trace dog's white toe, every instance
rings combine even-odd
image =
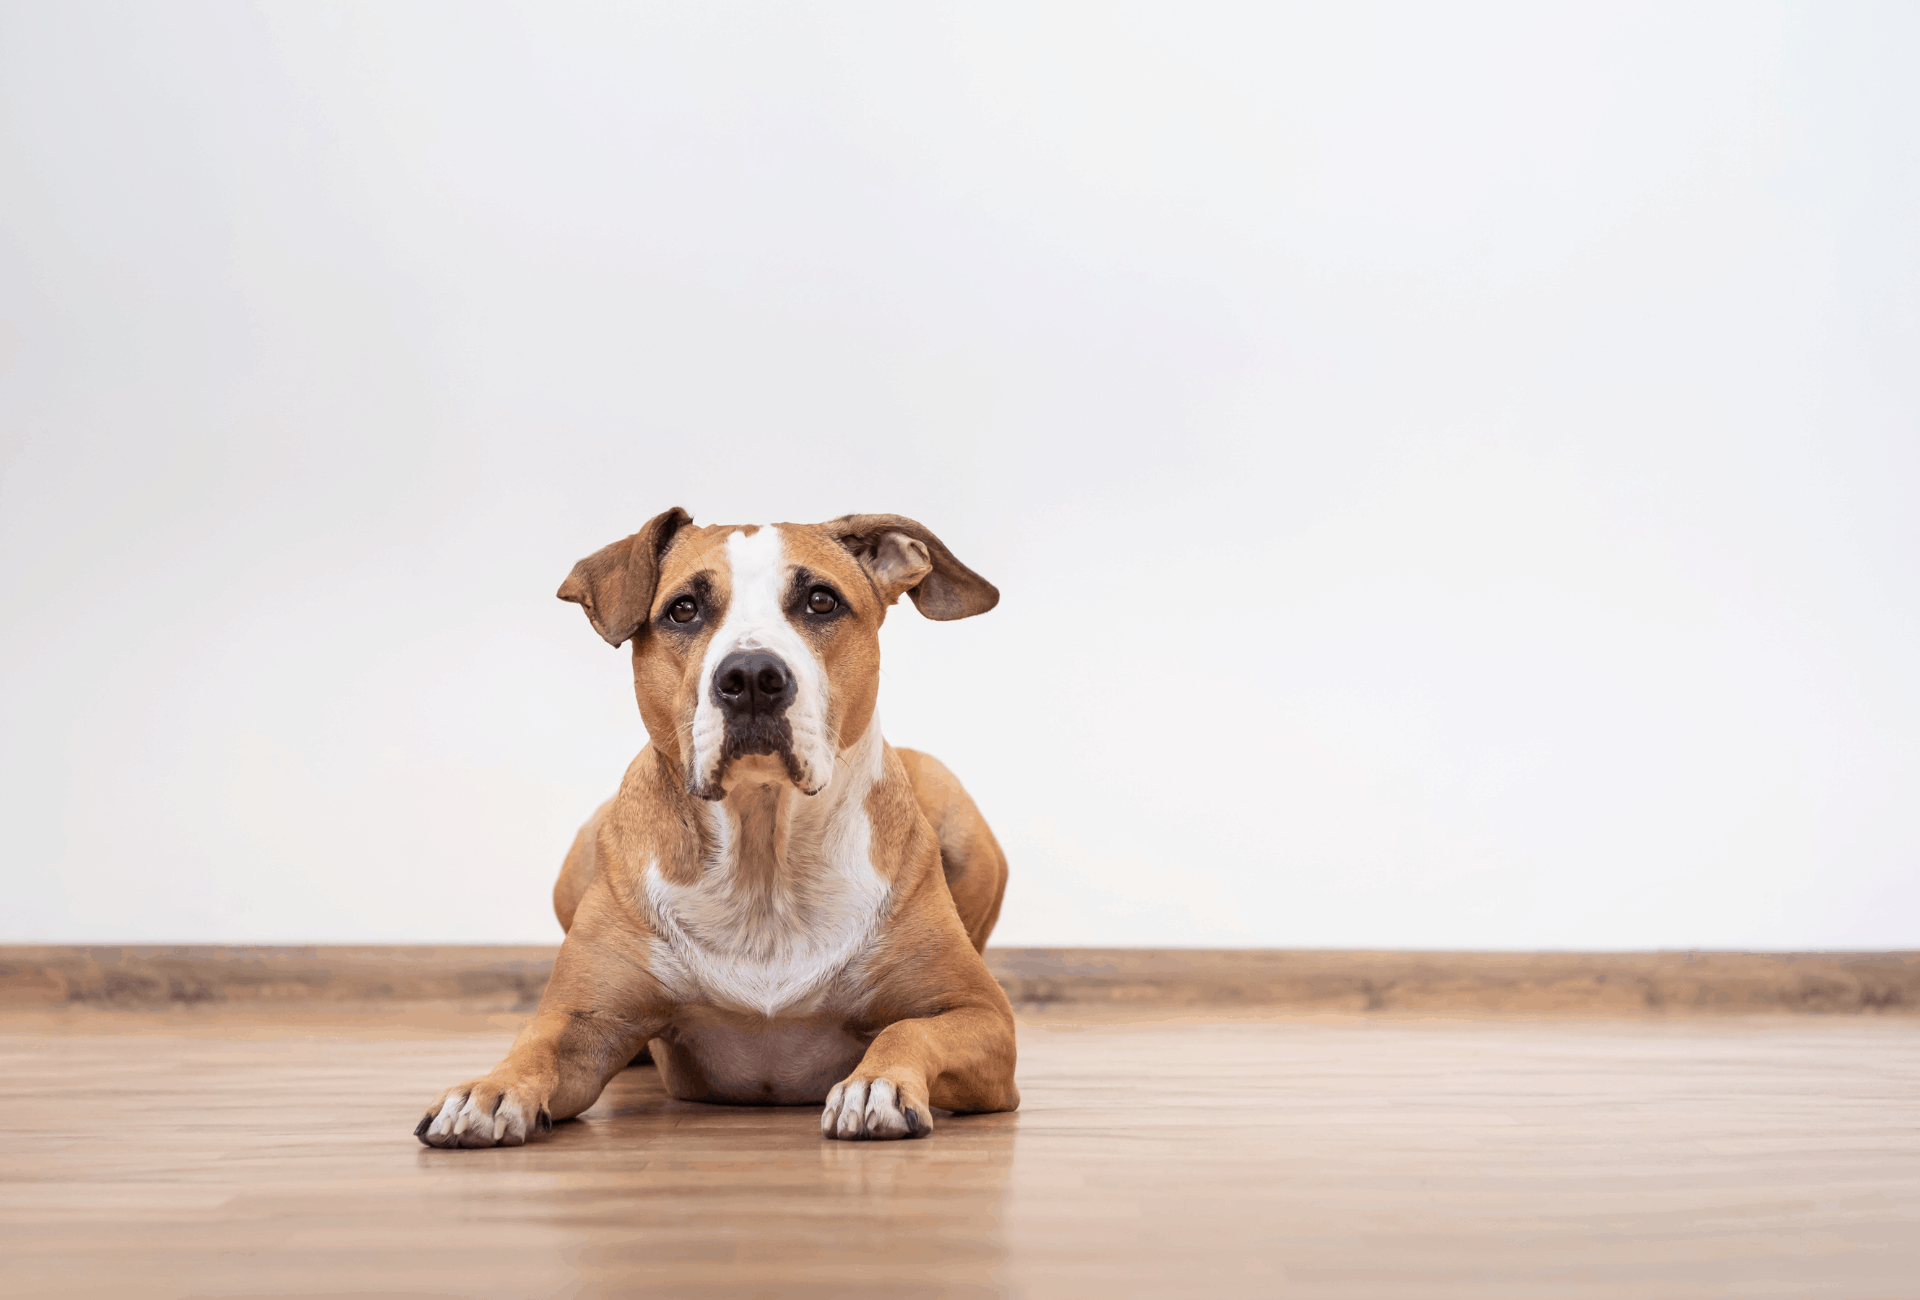
[[[869,1081],[852,1078],[836,1085],[829,1093],[822,1113],[821,1128],[824,1137],[842,1140],[887,1140],[922,1136],[932,1131],[930,1115],[925,1109],[903,1101],[893,1080],[880,1078]]]
[[[426,1145],[442,1148],[509,1146],[523,1145],[531,1134],[549,1132],[553,1124],[545,1109],[515,1089],[504,1090],[482,1082],[449,1089],[438,1105],[419,1122],[414,1134]]]

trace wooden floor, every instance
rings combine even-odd
[[[1860,1299],[1920,1296],[1920,1023],[1908,1018],[1525,1022],[1211,1021],[1062,1025],[1039,1016],[1022,1023],[1019,1114],[942,1120],[932,1139],[876,1145],[822,1142],[813,1108],[761,1111],[670,1102],[649,1069],[628,1070],[584,1119],[523,1150],[430,1152],[409,1133],[436,1088],[485,1070],[501,1052],[504,1034],[409,1032],[403,1025],[162,1018],[97,1027],[16,1022],[0,1039],[0,1289],[10,1296],[601,1296],[978,1296],[1591,1297],[1794,1296]]]

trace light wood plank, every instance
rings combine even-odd
[[[707,1107],[666,1099],[650,1069],[626,1071],[586,1118],[523,1150],[429,1152],[408,1136],[421,1104],[437,1087],[486,1069],[504,1046],[501,1034],[358,1036],[348,1024],[305,1036],[240,1025],[233,1036],[0,1034],[0,1119],[7,1143],[0,1197],[0,1261],[9,1295],[85,1296],[686,1294],[796,1296],[899,1295],[1449,1297],[1920,1296],[1920,1024],[1886,1020],[1079,1023],[1054,1015],[1022,1024],[1022,1112],[943,1120],[929,1141],[842,1145],[817,1138],[815,1110]]]

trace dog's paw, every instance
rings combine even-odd
[[[423,1144],[436,1148],[522,1146],[532,1135],[550,1132],[554,1124],[542,1100],[523,1088],[505,1086],[483,1079],[448,1089],[431,1105],[413,1132]]]
[[[886,1077],[862,1078],[856,1075],[835,1085],[826,1098],[821,1121],[822,1137],[845,1140],[884,1140],[927,1136],[932,1130],[932,1112],[923,1088],[900,1084]]]

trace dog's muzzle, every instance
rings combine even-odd
[[[729,654],[716,666],[710,687],[711,699],[725,720],[724,752],[714,774],[717,782],[737,758],[749,755],[770,755],[780,758],[796,784],[803,782],[800,764],[793,750],[793,736],[787,712],[797,693],[796,677],[786,663],[776,655],[762,651],[742,651]],[[708,798],[719,797],[718,790],[705,794]]]

